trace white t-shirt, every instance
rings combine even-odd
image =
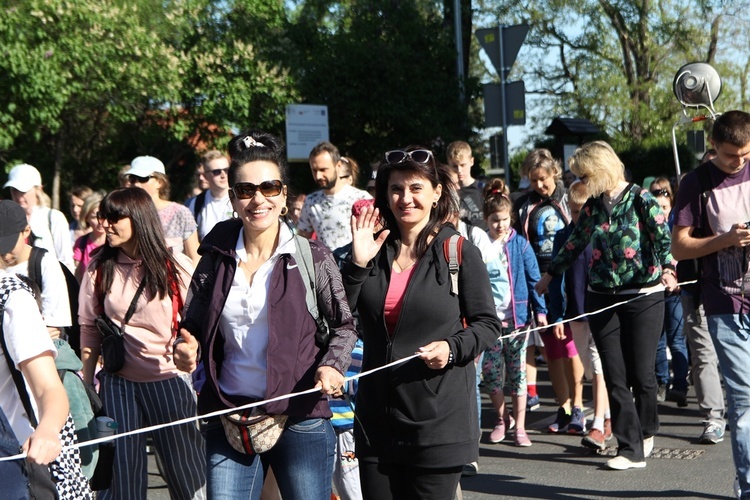
[[[351,228],[350,222],[352,206],[356,201],[364,199],[372,199],[371,195],[365,191],[355,188],[350,185],[345,185],[340,191],[333,195],[327,195],[321,190],[310,194],[305,200],[297,226],[299,231],[316,233],[318,239],[332,251],[346,245],[352,241]]]
[[[36,206],[32,211],[29,224],[36,240],[30,243],[30,245],[47,249],[58,260],[62,262],[72,271],[76,268],[73,259],[73,246],[71,241],[70,228],[64,214],[57,210],[51,209],[46,207]]]
[[[42,314],[46,325],[53,327],[68,327],[72,325],[72,321],[66,280],[60,265],[51,252],[47,251],[44,255],[41,262],[42,282],[42,290],[41,294],[42,304]],[[11,274],[18,274],[29,277],[28,267],[30,263],[27,261],[7,268],[6,271]]]
[[[458,227],[457,229],[462,236],[472,242],[479,250],[485,263],[493,259],[498,251],[493,246],[488,234],[483,230],[477,226],[472,225],[469,232],[469,227],[463,220],[459,220]]]
[[[21,290],[17,290],[11,293],[6,303],[6,307],[2,318],[4,336],[11,357],[15,362],[16,367],[24,361],[49,351],[55,357],[57,352],[44,324],[36,303],[31,294]],[[33,431],[32,427],[24,409],[8,367],[5,356],[0,345],[0,404],[20,444],[23,444]],[[33,397],[30,390],[27,386],[33,408],[38,416],[38,411]],[[5,272],[0,270],[0,277],[5,276]]]
[[[248,260],[244,244],[244,229],[240,230],[236,246],[238,266],[220,320],[220,330],[224,337],[224,360],[219,380],[220,390],[229,395],[238,395],[257,398],[266,398],[267,349],[269,331],[267,297],[273,268],[281,254],[294,254],[296,250],[292,231],[284,224],[280,224],[279,243],[275,252],[255,273],[252,284],[248,283],[245,274],[239,266],[239,262]]]
[[[200,212],[196,218],[198,222],[198,234],[199,240],[203,239],[217,223],[231,218],[233,213],[233,208],[230,201],[228,193],[223,198],[214,198],[210,190],[206,190],[204,204]],[[190,199],[186,204],[192,213],[194,212],[197,196]]]

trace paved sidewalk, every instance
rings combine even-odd
[[[632,498],[667,499],[730,499],[735,475],[731,454],[730,438],[728,432],[723,442],[715,445],[701,445],[697,439],[703,429],[692,387],[689,395],[687,408],[678,408],[675,403],[667,402],[659,405],[661,428],[655,439],[655,448],[646,468],[626,471],[612,471],[604,468],[604,462],[615,453],[616,439],[611,441],[607,450],[610,456],[600,455],[581,446],[580,436],[545,433],[546,426],[554,420],[556,410],[549,387],[540,386],[542,406],[539,410],[527,414],[527,431],[533,444],[530,448],[515,448],[511,432],[503,443],[491,444],[486,440],[496,419],[488,397],[483,395],[483,438],[480,448],[479,473],[473,477],[465,477],[461,480],[463,500],[481,500],[501,498],[562,499],[599,499]],[[540,369],[540,380],[546,379],[546,375]],[[584,395],[589,394],[589,388],[585,387]]]

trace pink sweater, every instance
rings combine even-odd
[[[124,330],[126,357],[125,365],[118,375],[128,380],[138,382],[160,381],[174,377],[179,373],[172,360],[172,302],[167,294],[162,300],[150,296],[144,291],[138,302],[135,312]],[[108,316],[117,324],[121,324],[144,274],[144,270],[140,260],[134,260],[119,251],[113,283],[104,300],[104,309]],[[101,336],[93,321],[102,310],[95,294],[96,260],[93,260],[82,280],[79,298],[79,323],[81,327],[81,347],[99,350],[101,342]],[[184,269],[180,272],[182,280],[180,291],[184,303],[193,268],[190,260],[182,254],[175,254],[175,258]]]

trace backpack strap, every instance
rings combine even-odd
[[[294,239],[297,252],[300,257],[298,261],[298,267],[302,275],[303,281],[305,288],[305,296],[307,308],[310,313],[315,320],[317,328],[316,337],[316,341],[320,347],[326,346],[330,335],[328,324],[321,316],[318,308],[314,264],[310,244],[308,239],[295,234]]]
[[[31,293],[31,291],[20,281],[6,278],[0,279],[0,343],[2,347],[5,359],[25,411],[33,428],[37,427],[38,423],[21,371],[16,367],[14,362],[9,353],[4,335],[2,317],[3,319],[6,302],[11,293],[16,290],[24,289]]]
[[[459,234],[455,234],[443,242],[443,248],[445,257],[448,263],[448,266],[451,279],[451,294],[458,296],[459,291],[459,284],[458,280],[459,276],[459,271],[462,259],[462,246],[465,238]]]
[[[46,249],[38,247],[32,247],[28,263],[28,277],[37,284],[40,292],[43,290],[42,275],[42,262],[44,255],[47,251]]]
[[[196,196],[195,201],[193,208],[193,213],[196,223],[200,224],[200,215],[201,211],[205,204],[206,194],[206,189]]]

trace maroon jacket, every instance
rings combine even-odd
[[[338,267],[329,251],[314,240],[310,244],[314,263],[319,309],[330,325],[331,335],[327,349],[321,350],[315,341],[316,325],[306,306],[303,278],[292,254],[283,254],[272,270],[268,296],[269,336],[267,351],[267,399],[312,388],[314,384],[314,374],[319,366],[331,366],[344,374],[350,363],[352,350],[357,336]],[[242,224],[240,220],[233,219],[221,222],[205,237],[199,250],[202,256],[193,276],[184,311],[182,326],[199,339],[207,378],[199,397],[199,412],[204,413],[249,402],[234,398],[230,401],[219,392],[218,379],[224,356],[224,339],[219,327],[221,314],[236,271],[235,248]],[[286,415],[294,417],[332,417],[326,396],[321,393],[314,393],[270,403],[265,406],[267,414]]]

